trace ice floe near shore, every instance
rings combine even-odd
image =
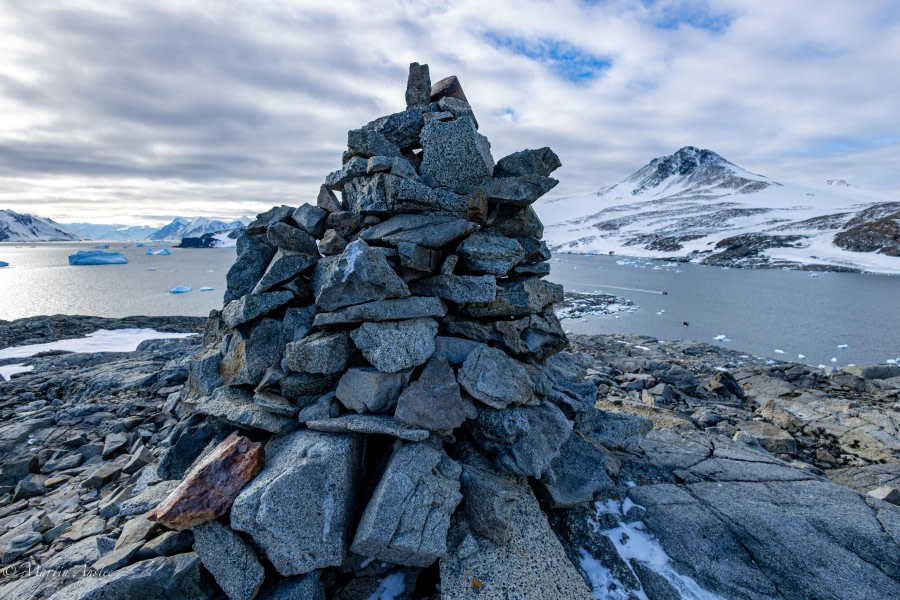
[[[89,251],[79,251],[68,257],[69,264],[78,266],[95,265],[128,264],[128,260],[123,254],[116,252],[105,252],[94,250]]]

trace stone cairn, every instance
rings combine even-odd
[[[597,391],[582,357],[564,352],[568,342],[551,306],[564,298],[562,286],[545,281],[550,257],[532,203],[559,183],[548,175],[562,164],[549,148],[517,152],[495,162],[456,76],[431,85],[427,65],[411,64],[404,110],[350,131],[341,169],[327,176],[314,205],[276,207],[258,216],[238,237],[238,258],[228,274],[224,310],[211,313],[203,344],[175,410],[180,420],[157,467],[159,478],[183,481],[151,514],[150,519],[175,530],[193,529],[195,552],[228,598],[364,598],[391,584],[405,590],[403,597],[452,598],[483,592],[485,597],[590,598],[586,581],[548,523],[546,512],[590,502],[596,493],[612,487],[617,462],[609,450],[628,448],[647,428],[647,421],[595,409]]]

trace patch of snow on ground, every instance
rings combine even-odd
[[[691,577],[678,573],[671,564],[671,560],[659,542],[645,530],[645,525],[640,521],[625,522],[625,517],[631,508],[644,509],[627,498],[621,504],[615,500],[599,501],[595,503],[597,518],[606,515],[612,515],[618,522],[618,526],[611,529],[600,530],[599,522],[593,519],[587,520],[595,532],[608,538],[613,544],[624,563],[631,569],[631,561],[637,561],[663,578],[675,589],[684,600],[724,600],[722,597],[702,589]],[[616,599],[621,597],[613,594],[625,589],[621,582],[611,577],[609,571],[593,557],[582,550],[581,566],[591,582],[595,598],[599,599],[608,598]],[[626,590],[640,598],[647,598],[642,590]]]
[[[378,588],[373,593],[368,596],[368,600],[395,600],[401,597],[405,591],[405,576],[403,572],[397,572],[389,575],[380,581]]]
[[[33,371],[35,367],[21,364],[9,364],[7,365],[0,365],[0,376],[1,376],[8,380],[15,374]]]
[[[151,329],[128,329],[106,330],[102,329],[81,338],[62,340],[54,342],[11,347],[0,350],[0,359],[15,358],[25,358],[33,356],[39,353],[57,350],[79,353],[114,352],[133,352],[142,341],[154,339],[187,338],[196,335],[192,333],[180,333],[162,332]]]

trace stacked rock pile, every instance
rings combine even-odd
[[[276,207],[257,217],[238,237],[238,259],[229,272],[225,309],[211,314],[203,344],[181,396],[180,422],[158,467],[159,478],[183,481],[149,518],[173,529],[194,529],[195,551],[222,590],[233,600],[265,596],[365,598],[383,588],[405,589],[405,597],[462,597],[475,591],[491,597],[590,598],[586,583],[550,527],[544,511],[579,505],[612,486],[617,462],[608,450],[627,447],[649,428],[647,420],[599,411],[584,357],[562,352],[568,343],[551,306],[563,298],[562,286],[545,281],[550,256],[532,203],[558,183],[549,176],[561,163],[549,148],[520,151],[495,162],[456,76],[431,85],[427,65],[411,64],[404,110],[350,131],[342,168],[328,176],[315,205]]]

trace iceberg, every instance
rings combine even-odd
[[[93,246],[93,248],[98,249],[109,249],[110,247],[111,246],[107,243],[103,243],[105,244],[101,244]]]
[[[192,292],[193,290],[192,288],[183,286],[178,286],[168,291],[173,294],[178,294]]]
[[[213,291],[216,289],[212,287],[201,287],[199,291],[204,292]]]
[[[98,265],[121,264],[129,263],[125,256],[120,253],[114,252],[105,252],[92,250],[90,251],[79,251],[74,254],[69,256],[68,259],[70,265]]]
[[[140,243],[140,242],[135,244],[135,247],[144,247],[145,245],[144,243]]]
[[[159,250],[153,250],[153,248],[149,248],[146,253],[148,255],[171,255],[171,252],[166,248],[162,248]]]
[[[848,349],[848,344],[841,344],[836,347],[839,349]]]
[[[0,261],[0,268],[9,266],[9,263],[2,261]]]

